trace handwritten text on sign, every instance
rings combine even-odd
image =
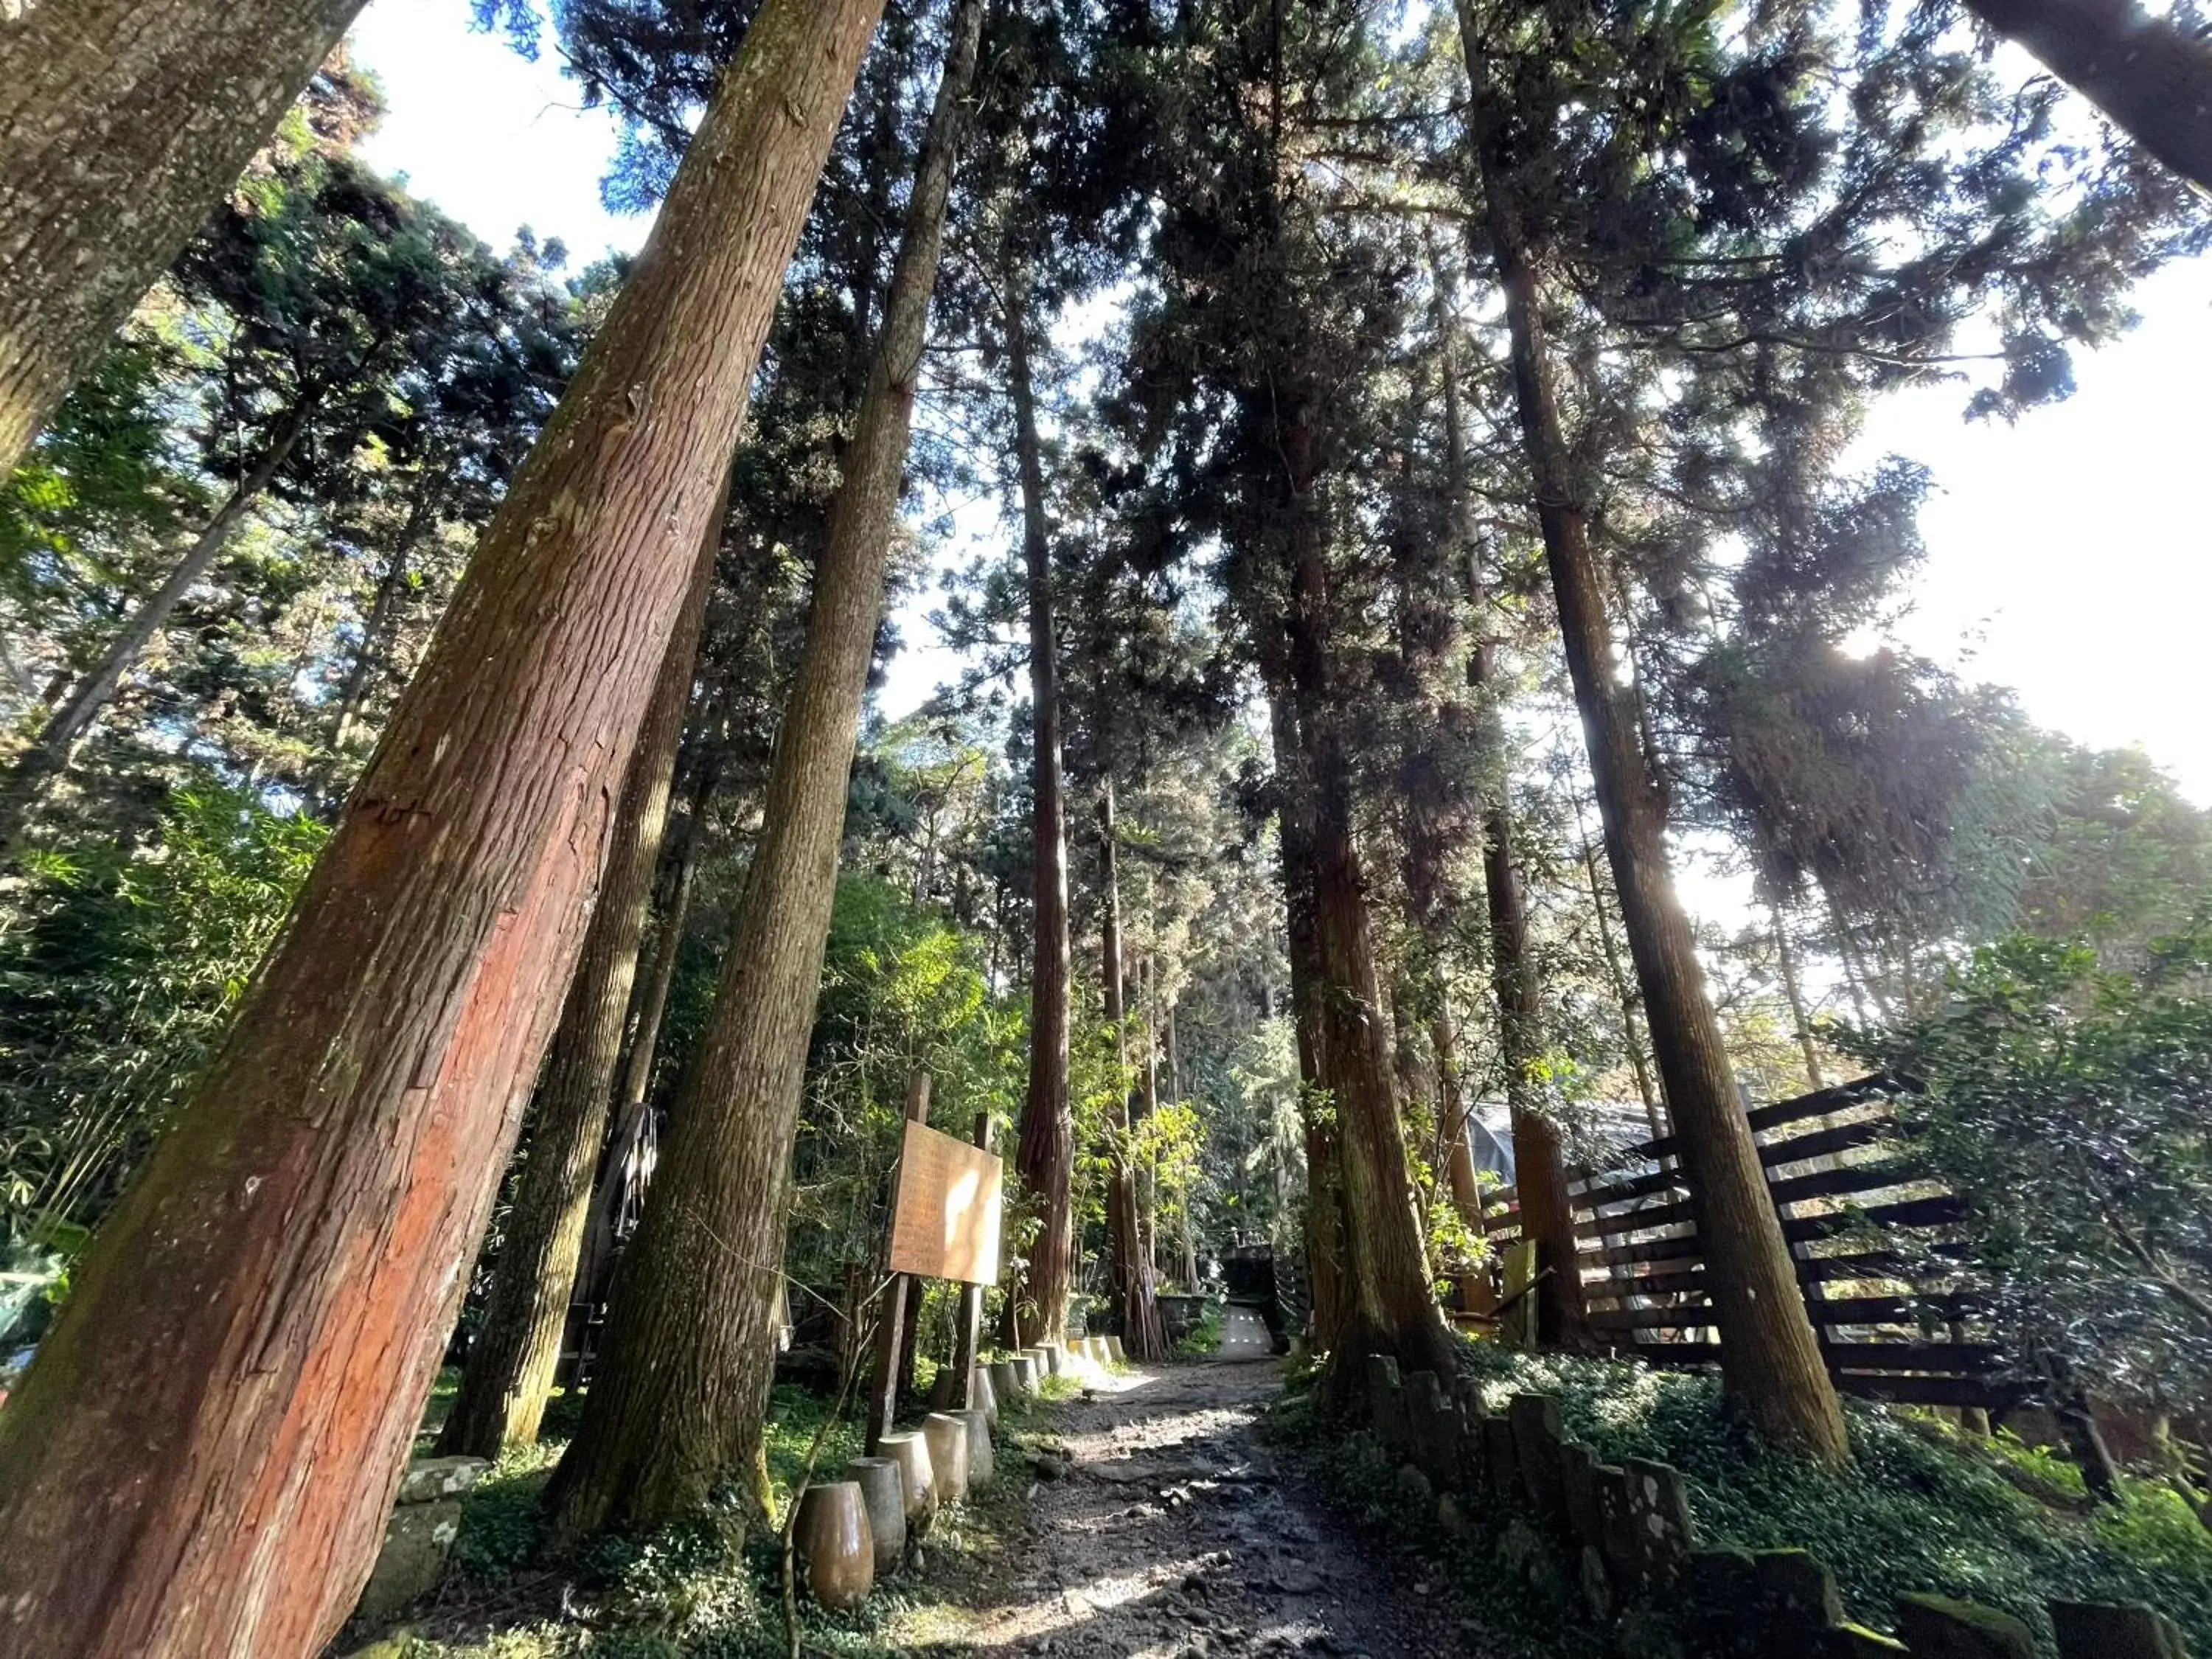
[[[1001,1159],[980,1149],[910,1121],[905,1127],[895,1208],[889,1265],[890,1271],[986,1285],[996,1282],[999,1271],[1001,1180]]]

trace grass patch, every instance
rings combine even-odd
[[[1464,1366],[1494,1408],[1516,1392],[1548,1392],[1559,1399],[1566,1431],[1609,1462],[1636,1455],[1670,1463],[1686,1475],[1701,1541],[1709,1545],[1807,1548],[1833,1568],[1851,1618],[1887,1630],[1898,1594],[1917,1589],[1980,1602],[2020,1615],[2048,1640],[2045,1598],[2150,1604],[2177,1620],[2197,1651],[2212,1651],[2212,1538],[2177,1492],[2156,1480],[2124,1480],[2123,1504],[2089,1506],[2070,1464],[2003,1437],[1985,1443],[1924,1415],[1846,1401],[1856,1465],[1841,1474],[1764,1448],[1723,1401],[1716,1380],[1627,1363],[1528,1354],[1485,1343],[1467,1348]]]

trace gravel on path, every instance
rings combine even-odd
[[[1260,1442],[1254,1420],[1280,1383],[1274,1365],[1246,1362],[1167,1365],[1109,1379],[1066,1409],[1032,1497],[1026,1539],[1016,1540],[969,1604],[969,1650],[985,1655],[1052,1655],[1062,1659],[1220,1659],[1231,1656],[1338,1656],[1340,1659],[1480,1659],[1487,1649],[1480,1630],[1427,1603],[1434,1567],[1359,1532],[1302,1478],[1290,1458]]]

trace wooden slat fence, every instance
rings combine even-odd
[[[1749,1111],[1747,1116],[1806,1300],[1836,1384],[1844,1392],[1906,1404],[2003,1407],[2020,1393],[2000,1376],[2005,1359],[1977,1319],[1971,1289],[1945,1265],[1964,1255],[1954,1231],[1964,1211],[1959,1198],[1914,1171],[1900,1152],[1910,1130],[1896,1118],[1893,1103],[1911,1091],[1878,1075]],[[1584,1294],[1595,1330],[1617,1350],[1665,1366],[1714,1364],[1720,1356],[1692,1202],[1676,1163],[1671,1135],[1628,1148],[1616,1165],[1597,1173],[1572,1171],[1570,1184]],[[1519,1238],[1517,1194],[1509,1187],[1492,1195],[1485,1230],[1495,1244]]]

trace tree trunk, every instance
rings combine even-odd
[[[1583,826],[1580,799],[1576,804],[1578,831],[1583,840],[1582,861],[1600,937],[1601,945],[1620,1013],[1624,1046],[1653,1139],[1662,1139],[1668,1133],[1666,1119],[1651,1073],[1646,1047],[1638,1027],[1636,992],[1623,968],[1601,878],[1596,848]]]
[[[2143,149],[2205,191],[2212,192],[2212,43],[2185,32],[2170,17],[2154,16],[2130,0],[1965,0],[1968,9],[1989,27],[2021,45],[2108,116]]]
[[[1358,1385],[1362,1358],[1370,1352],[1393,1355],[1407,1370],[1430,1370],[1448,1379],[1454,1374],[1452,1344],[1439,1312],[1417,1222],[1381,1006],[1374,945],[1352,818],[1354,788],[1343,716],[1346,702],[1332,673],[1333,629],[1310,408],[1304,398],[1292,398],[1282,422],[1283,496],[1291,592],[1285,632],[1309,804],[1309,851],[1316,963],[1320,970],[1321,1069],[1336,1119],[1335,1155],[1345,1224],[1345,1327],[1331,1368],[1331,1388],[1340,1393]]]
[[[1537,1070],[1542,1057],[1540,999],[1528,936],[1522,878],[1513,851],[1511,815],[1499,791],[1486,807],[1484,856],[1492,983],[1498,1012],[1522,1237],[1536,1243],[1540,1278],[1534,1290],[1540,1332],[1547,1341],[1574,1349],[1591,1346],[1565,1158],[1559,1132],[1537,1100]]]
[[[1844,1422],[1807,1312],[1712,1009],[1706,999],[1689,925],[1672,890],[1662,808],[1632,716],[1615,683],[1612,632],[1559,410],[1530,246],[1504,171],[1469,0],[1459,0],[1472,93],[1470,123],[1491,248],[1505,304],[1522,432],[1571,679],[1583,719],[1604,833],[1686,1176],[1698,1205],[1700,1243],[1722,1340],[1723,1385],[1771,1438],[1832,1465],[1849,1458]]]
[[[4,479],[73,384],[97,359],[136,304],[203,223],[362,7],[359,0],[59,0],[13,9],[0,22],[0,129],[9,159],[0,171],[0,479]]]
[[[26,817],[52,779],[66,769],[74,747],[113,696],[124,678],[184,599],[216,562],[251,508],[297,446],[309,422],[319,398],[305,392],[278,428],[252,469],[245,474],[159,588],[137,605],[98,661],[78,678],[67,696],[51,714],[34,741],[14,763],[0,788],[0,859],[19,846]]]
[[[1796,954],[1782,909],[1778,904],[1771,908],[1780,976],[1811,1090],[1817,1091],[1826,1086],[1801,983]]]
[[[720,1479],[736,1474],[765,1503],[763,1419],[773,1371],[792,1149],[831,903],[860,703],[875,638],[953,166],[975,57],[983,0],[958,0],[948,58],[916,174],[875,358],[817,570],[805,647],[777,736],[759,836],[745,878],[714,1005],[678,1105],[640,1231],[625,1253],[583,1422],[548,1494],[556,1535],[572,1540],[608,1526],[649,1528],[701,1505]]]
[[[540,1089],[532,1138],[480,1326],[468,1350],[462,1381],[438,1443],[440,1453],[496,1458],[507,1449],[534,1443],[558,1361],[592,1198],[593,1177],[605,1137],[620,1050],[665,820],[674,759],[690,696],[706,599],[722,532],[722,515],[716,513],[700,549],[691,596],[672,637],[638,738],[612,831],[612,848]]]
[[[1311,788],[1307,781],[1294,699],[1279,649],[1269,664],[1270,726],[1275,765],[1292,1018],[1301,1081],[1300,1113],[1304,1133],[1308,1188],[1304,1225],[1315,1351],[1321,1355],[1337,1352],[1346,1328],[1349,1298],[1341,1188],[1337,1177],[1334,1122],[1326,1106],[1322,1049],[1326,1039],[1322,1010],[1322,979],[1312,883]]]
[[[647,1138],[652,1081],[659,1033],[681,953],[704,835],[702,817],[720,769],[709,763],[691,789],[691,806],[674,861],[647,973],[636,989],[627,1054],[617,1096],[619,1104],[594,1193],[574,1282],[572,1301],[592,1305],[601,1299],[623,1216],[633,1204],[641,1204],[643,1188],[657,1159],[647,1161],[653,1143]]]
[[[1141,1230],[1136,1171],[1130,1157],[1130,1089],[1121,1091],[1121,1106],[1109,1126],[1109,1167],[1106,1198],[1109,1283],[1127,1356],[1139,1364],[1165,1359],[1168,1351]],[[1103,908],[1102,970],[1105,1017],[1115,1033],[1118,1070],[1126,1076],[1128,1070],[1118,872],[1118,830],[1113,782],[1109,775],[1102,785],[1098,806]]]
[[[1068,1091],[1070,952],[1065,817],[1060,756],[1060,709],[1042,470],[1033,392],[1024,271],[1008,271],[1005,282],[1005,310],[1022,501],[1033,712],[1032,740],[1034,957],[1030,986],[1031,1024],[1027,1091],[1017,1148],[1016,1168],[1040,1224],[1025,1281],[1035,1316],[1022,1322],[1042,1343],[1064,1340],[1074,1238],[1073,1201],[1073,1130]]]
[[[62,1659],[159,1653],[306,1656],[335,1634],[368,1572],[527,1091],[580,947],[622,777],[678,613],[788,259],[879,0],[765,0],[706,115],[640,258],[556,412],[484,534],[445,623],[228,1038],[74,1273],[71,1296],[0,1421],[0,1650]]]
[[[1431,1022],[1430,1036],[1437,1084],[1439,1133],[1445,1139],[1446,1170],[1453,1205],[1466,1229],[1478,1236],[1484,1231],[1480,1185],[1468,1133],[1472,1108],[1460,1069],[1455,1024],[1448,1013]]]
[[[386,664],[389,641],[405,590],[414,550],[435,520],[437,488],[430,479],[418,477],[405,520],[393,544],[363,624],[362,636],[340,688],[329,738],[330,756],[324,769],[326,776],[343,763],[345,748],[360,722],[360,713]]]

